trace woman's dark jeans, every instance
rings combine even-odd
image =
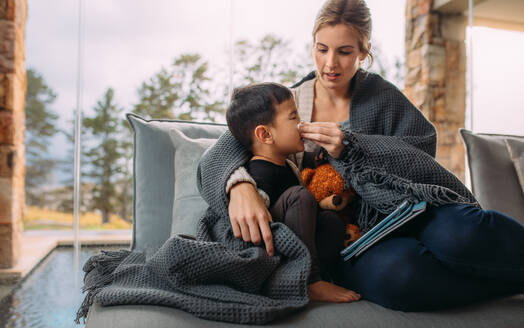
[[[440,206],[430,206],[421,214],[392,233],[357,257],[345,262],[339,257],[336,272],[341,275],[341,281],[336,283],[362,294],[362,299],[370,301],[392,309],[406,311],[426,311],[443,309],[463,305],[496,297],[524,293],[524,226],[514,219],[496,210],[482,210],[470,205],[458,204],[449,204]]]

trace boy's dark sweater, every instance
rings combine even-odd
[[[266,160],[256,159],[248,161],[246,168],[257,184],[257,188],[261,189],[270,197],[270,208],[272,207],[283,192],[291,186],[300,185],[300,183],[297,177],[287,162],[284,166],[275,164]]]

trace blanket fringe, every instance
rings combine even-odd
[[[423,200],[434,205],[441,205],[453,203],[458,203],[469,204],[479,206],[478,202],[474,202],[450,189],[442,186],[418,183],[414,183],[397,175],[388,173],[382,168],[373,167],[369,165],[367,155],[360,145],[355,135],[349,131],[343,129],[346,140],[348,140],[351,146],[344,148],[348,150],[341,157],[344,163],[341,174],[345,183],[345,188],[352,187],[358,189],[358,186],[372,184],[374,188],[393,191],[397,196],[394,200],[387,201],[383,201],[379,204],[375,204],[366,199],[361,198],[360,203],[360,208],[357,219],[358,225],[363,233],[367,232],[376,224],[380,214],[388,214],[395,210],[405,200],[413,204]]]
[[[90,305],[92,305],[94,298],[101,288],[111,283],[113,279],[113,272],[118,266],[132,251],[123,249],[121,250],[113,251],[101,250],[101,254],[95,255],[88,259],[88,261],[84,264],[83,269],[85,273],[84,280],[84,285],[82,289],[83,294],[87,290],[88,292],[76,314],[75,323],[80,325],[80,319],[83,318],[83,323],[85,324]]]

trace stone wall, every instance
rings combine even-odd
[[[436,127],[438,139],[437,154],[437,160],[465,183],[465,150],[458,129],[464,126],[465,121],[466,95],[466,54],[465,41],[466,17],[460,14],[443,14],[432,10],[433,0],[406,0],[406,36],[405,41],[407,70],[404,93],[423,113]]]
[[[26,75],[25,68],[25,27],[27,12],[27,5],[26,0],[0,0],[0,268],[8,268],[14,266],[20,257],[21,239],[23,228],[22,220],[25,201],[24,185],[25,165],[25,150],[24,146]]]

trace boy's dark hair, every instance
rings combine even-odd
[[[250,150],[253,143],[252,136],[254,130],[257,126],[272,123],[276,113],[275,105],[280,104],[287,100],[291,99],[293,96],[289,88],[277,83],[265,82],[250,85],[234,89],[232,94],[231,101],[226,113],[226,119],[228,127],[234,137]]]

